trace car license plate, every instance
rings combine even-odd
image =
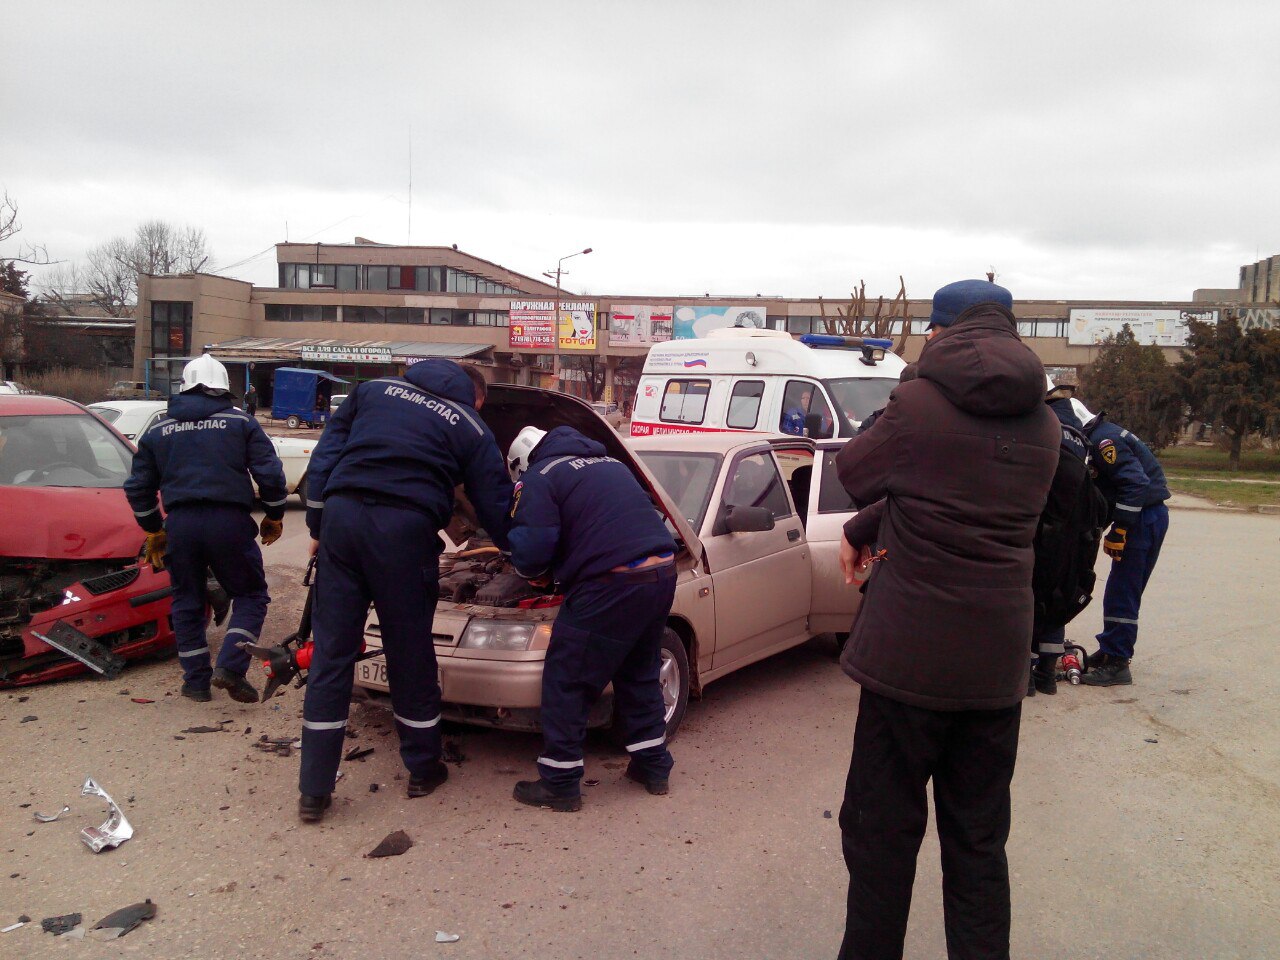
[[[380,688],[384,690],[388,689],[386,660],[381,656],[357,662],[357,676],[361,683]]]

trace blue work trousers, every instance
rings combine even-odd
[[[241,640],[258,643],[270,600],[260,550],[255,538],[259,529],[246,507],[213,503],[180,505],[169,512],[165,522],[167,541],[165,561],[173,589],[171,615],[185,684],[196,689],[209,689],[212,672],[206,629],[208,620],[206,583],[210,569],[231,599],[231,613],[216,665],[242,677],[251,663],[251,656],[237,645]]]
[[[1132,658],[1137,638],[1141,598],[1158,558],[1169,524],[1168,508],[1163,502],[1143,508],[1137,522],[1127,528],[1127,542],[1121,558],[1112,562],[1103,597],[1103,631],[1096,636],[1102,653],[1127,659]]]
[[[342,753],[354,678],[354,664],[361,650],[370,602],[376,610],[402,761],[412,776],[429,775],[441,758],[440,713],[441,698],[432,630],[438,595],[440,539],[431,521],[420,511],[354,496],[336,495],[326,499],[322,521],[313,610],[314,653],[305,691],[300,793],[316,796],[332,793]]]
[[[572,586],[554,623],[543,672],[541,713],[544,747],[537,766],[541,777],[556,795],[577,795],[584,770],[584,746],[589,710],[611,681],[614,694],[614,725],[634,767],[647,779],[666,779],[674,763],[666,745],[665,702],[660,678],[662,641],[675,590],[676,576],[674,563],[665,566],[603,575]]]

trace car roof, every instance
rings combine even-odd
[[[125,412],[142,410],[153,411],[167,409],[167,400],[158,401],[154,400],[110,400],[87,405],[89,409],[105,408],[118,409]]]
[[[769,444],[773,436],[765,433],[731,431],[715,432],[704,432],[672,434],[626,438],[628,445],[637,451],[710,452],[725,455],[744,447],[752,447]],[[787,436],[786,440],[805,442],[800,438]]]
[[[41,395],[0,395],[0,416],[63,415],[67,414],[84,413],[84,408],[73,401],[64,398]]]

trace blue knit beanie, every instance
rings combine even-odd
[[[1010,291],[992,282],[985,280],[963,280],[948,284],[937,290],[932,301],[932,310],[929,321],[929,327],[948,327],[955,323],[960,314],[972,307],[983,304],[996,304],[1012,311],[1013,300]]]

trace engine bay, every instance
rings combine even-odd
[[[440,560],[440,601],[504,608],[550,604],[554,595],[549,589],[539,589],[515,572],[510,562],[490,541],[473,538],[459,552],[443,555]]]

